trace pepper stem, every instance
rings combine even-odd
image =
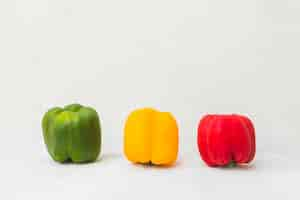
[[[226,165],[224,166],[227,168],[231,168],[236,167],[237,163],[233,160],[232,160]]]

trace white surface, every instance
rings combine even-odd
[[[299,81],[300,23],[300,2],[296,0],[257,1],[219,0],[186,1],[156,0],[152,1],[134,0],[91,1],[63,0],[0,0],[0,81],[1,101],[0,130],[1,134],[0,147],[0,199],[118,199],[250,199],[299,199],[300,155],[299,119],[300,107]],[[43,113],[52,106],[67,104],[77,102],[95,107],[102,118],[103,138],[102,159],[97,163],[86,165],[60,165],[50,160],[43,143],[40,123]],[[129,164],[122,154],[122,129],[125,118],[133,108],[151,106],[173,113],[180,124],[180,154],[177,165],[168,169],[143,167]],[[249,168],[227,170],[207,168],[201,161],[195,143],[197,124],[203,113],[245,113],[253,119],[257,132],[257,157]]]

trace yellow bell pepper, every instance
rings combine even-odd
[[[170,113],[166,112],[160,112],[154,109],[148,108],[134,110],[128,117],[125,125],[124,132],[124,151],[126,156],[129,161],[136,163],[150,164],[159,165],[171,165],[176,161],[178,152],[178,127],[175,119]]]

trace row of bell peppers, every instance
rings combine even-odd
[[[56,161],[61,162],[67,162],[69,161],[77,163],[94,161],[99,157],[101,146],[101,128],[98,114],[95,109],[77,104],[71,104],[63,108],[57,107],[51,109],[46,112],[42,120],[43,138],[50,156]],[[136,163],[159,165],[171,165],[176,162],[178,154],[178,149],[179,131],[177,122],[171,113],[167,112],[163,112],[150,108],[144,108],[135,110],[129,114],[124,127],[124,153],[129,161]],[[207,115],[202,118],[199,123],[197,133],[197,143],[200,155],[203,161],[209,166],[234,166],[237,164],[243,164],[251,162],[254,158],[256,149],[255,138],[255,132],[253,124],[250,119],[241,115],[234,114],[230,115]]]

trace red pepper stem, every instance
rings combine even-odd
[[[233,160],[232,160],[224,167],[229,168],[231,168],[236,167],[237,163]]]

